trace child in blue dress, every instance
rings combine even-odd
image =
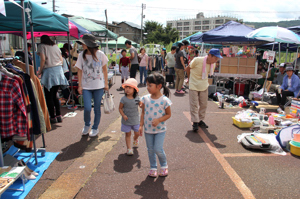
[[[150,170],[148,175],[155,178],[158,174],[157,169],[156,155],[158,158],[160,163],[160,167],[159,176],[168,176],[168,168],[166,156],[163,147],[164,140],[167,128],[166,126],[166,122],[171,116],[171,109],[170,107],[172,103],[168,97],[170,90],[166,87],[164,78],[161,74],[155,73],[147,77],[146,81],[147,83],[147,89],[150,94],[146,95],[141,98],[142,105],[142,111],[141,115],[139,132],[142,137],[144,126],[144,132],[148,153],[150,165]],[[163,94],[160,92],[163,87]]]

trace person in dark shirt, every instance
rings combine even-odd
[[[32,61],[33,59],[32,54],[30,52],[32,45],[29,43],[27,43],[28,53],[28,61],[29,65],[33,65],[33,61]],[[15,53],[15,57],[16,56],[20,57],[20,62],[21,60],[24,64],[25,62],[25,58],[24,51],[18,51]]]

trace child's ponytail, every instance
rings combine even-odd
[[[163,94],[167,97],[169,97],[170,91],[168,87],[167,87],[165,83],[162,85],[163,89]]]

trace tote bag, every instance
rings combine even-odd
[[[111,96],[107,90],[104,94],[103,104],[104,108],[104,113],[107,114],[108,114],[114,111],[115,110],[115,106],[114,104],[112,94]]]

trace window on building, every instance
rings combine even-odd
[[[201,30],[201,26],[195,26],[195,30]]]
[[[202,30],[209,30],[209,26],[204,26],[203,25]]]
[[[129,28],[126,28],[127,33],[129,30]]]
[[[177,30],[182,30],[182,27],[177,27]]]
[[[216,20],[215,23],[218,24],[223,24],[224,23],[224,19],[218,19],[220,20]]]
[[[229,19],[226,19],[225,22],[226,23],[232,20]]]
[[[182,35],[182,32],[179,32],[179,35]]]
[[[189,27],[184,27],[184,30],[189,30]]]
[[[203,24],[209,24],[209,20],[205,20],[204,19]]]
[[[191,23],[188,22],[184,22],[184,25],[189,25]]]
[[[195,25],[201,25],[201,21],[195,21]]]
[[[184,37],[185,36],[189,35],[189,32],[183,32]]]
[[[168,23],[167,26],[171,26],[172,28],[172,23]]]
[[[178,22],[177,25],[178,26],[182,26],[182,22]]]
[[[119,32],[122,32],[122,28],[118,29],[121,31]]]

